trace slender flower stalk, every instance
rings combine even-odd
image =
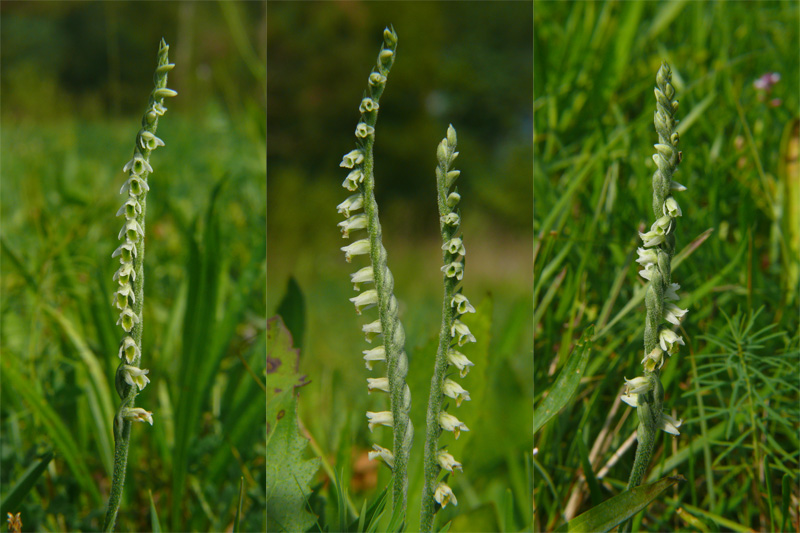
[[[671,330],[663,321],[678,325],[686,312],[671,302],[678,299],[678,284],[671,283],[671,260],[674,254],[676,221],[682,212],[671,192],[686,189],[672,179],[682,158],[682,153],[677,150],[679,138],[676,128],[678,122],[674,116],[678,106],[671,80],[671,68],[664,62],[658,72],[655,93],[657,105],[654,122],[659,139],[653,158],[657,167],[652,179],[653,191],[653,209],[656,220],[648,232],[640,234],[645,247],[638,250],[639,262],[644,268],[640,273],[648,282],[645,298],[646,312],[644,339],[644,376],[626,381],[622,400],[637,409],[639,424],[637,432],[638,445],[628,486],[628,490],[640,485],[649,465],[659,429],[677,436],[681,422],[663,412],[664,391],[659,377],[666,357],[676,352],[678,344],[684,345],[683,339]],[[632,519],[625,523],[622,531],[630,531]]]
[[[340,166],[350,170],[341,186],[354,193],[337,207],[347,220],[339,224],[344,238],[349,238],[351,232],[367,231],[367,237],[341,248],[348,263],[357,255],[369,255],[371,266],[360,269],[350,277],[357,291],[360,283],[372,283],[374,287],[351,299],[359,315],[363,309],[374,306],[378,308],[379,319],[362,327],[369,343],[375,335],[382,335],[383,345],[364,352],[367,369],[371,370],[374,362],[387,361],[386,377],[368,381],[369,391],[389,391],[391,411],[366,413],[370,430],[377,425],[393,427],[393,451],[381,449],[370,453],[370,457],[383,460],[394,472],[393,506],[405,512],[408,486],[407,469],[408,457],[413,438],[413,427],[409,418],[411,399],[409,388],[405,381],[408,370],[408,359],[404,348],[405,334],[398,315],[398,303],[393,293],[393,277],[387,265],[387,254],[382,242],[382,234],[374,192],[375,187],[373,149],[379,102],[395,57],[398,36],[391,27],[384,30],[384,43],[368,81],[368,90],[359,107],[361,118],[355,130],[357,148],[344,155]]]
[[[468,431],[468,427],[454,416],[446,412],[445,397],[454,399],[458,407],[463,400],[470,400],[469,392],[448,377],[449,366],[456,366],[463,378],[472,364],[464,355],[454,351],[455,346],[476,340],[468,327],[456,318],[464,313],[476,311],[461,292],[460,285],[463,275],[466,250],[461,238],[457,236],[460,226],[460,213],[456,206],[460,198],[456,190],[449,190],[460,175],[460,170],[451,170],[454,161],[458,155],[456,151],[457,138],[455,129],[450,125],[437,150],[438,165],[436,171],[440,227],[442,239],[444,292],[439,343],[435,360],[426,419],[427,426],[424,454],[424,483],[422,493],[420,531],[432,531],[434,515],[439,506],[443,507],[450,503],[457,506],[457,500],[451,488],[437,478],[443,469],[453,474],[453,468],[460,470],[462,465],[443,449],[439,449],[438,442],[442,431],[452,431],[456,440],[462,431]]]
[[[125,241],[113,252],[112,257],[119,257],[120,267],[113,276],[119,287],[114,294],[113,305],[119,312],[118,324],[124,331],[118,354],[121,360],[115,375],[116,389],[122,401],[114,420],[115,454],[113,477],[103,531],[110,531],[114,529],[124,485],[131,428],[134,421],[153,423],[153,413],[134,406],[136,395],[149,383],[148,370],[140,368],[143,325],[144,274],[143,269],[145,237],[146,196],[149,190],[148,175],[154,171],[149,162],[151,152],[165,143],[155,135],[159,119],[166,111],[163,102],[164,98],[175,96],[176,92],[166,87],[168,72],[175,66],[168,61],[168,46],[162,38],[159,46],[157,67],[154,76],[154,86],[136,140],[133,157],[124,167],[129,176],[119,192],[128,196],[116,216],[124,216],[125,222],[117,237]]]

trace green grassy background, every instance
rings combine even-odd
[[[683,211],[676,233],[683,261],[673,270],[673,280],[681,284],[679,305],[690,310],[679,330],[687,345],[664,366],[665,408],[685,422],[677,439],[663,433],[651,464],[651,479],[679,473],[688,480],[662,494],[633,525],[646,531],[797,530],[799,393],[798,372],[798,262],[800,247],[800,185],[798,181],[798,4],[790,2],[576,2],[535,2],[534,9],[534,328],[534,379],[536,403],[544,398],[579,336],[591,324],[596,325],[593,350],[585,375],[572,402],[535,435],[534,530],[548,531],[624,489],[633,461],[635,444],[597,481],[595,477],[636,428],[636,413],[618,400],[624,379],[642,374],[643,286],[636,263],[637,232],[652,223],[653,124],[655,75],[663,59],[670,63],[680,106],[677,114],[683,160],[675,179],[689,188],[675,195]],[[763,73],[775,71],[782,77],[765,99],[752,85]],[[591,473],[581,468],[588,455],[592,461]]]
[[[152,383],[137,397],[137,405],[154,412],[155,425],[134,427],[123,502],[117,524],[119,530],[146,531],[160,527],[173,531],[227,529],[234,521],[241,479],[244,487],[242,530],[264,530],[265,404],[265,142],[264,5],[256,3],[2,3],[1,195],[2,221],[0,336],[2,347],[0,429],[0,481],[4,497],[38,456],[53,450],[55,458],[20,505],[7,511],[21,512],[25,531],[98,530],[102,525],[110,482],[113,447],[110,418],[120,403],[112,384],[121,334],[111,302],[117,260],[111,258],[121,223],[114,215],[122,200],[118,193],[152,84],[159,38],[171,44],[169,87],[179,90],[157,130],[167,145],[153,153],[148,202],[143,364]]]
[[[339,248],[353,241],[340,238],[336,206],[351,193],[340,186],[347,173],[337,165],[354,146],[359,103],[380,46],[384,27],[392,23],[399,37],[396,60],[383,95],[376,131],[376,195],[410,361],[411,413],[416,432],[410,468],[409,530],[418,522],[424,418],[441,312],[441,250],[435,186],[436,147],[451,122],[458,131],[462,226],[467,255],[463,292],[482,313],[470,327],[478,329],[478,344],[464,347],[464,352],[477,364],[463,382],[473,399],[452,412],[471,428],[456,441],[447,433],[441,440],[464,465],[464,472],[450,479],[459,504],[440,513],[441,524],[452,519],[451,531],[517,530],[530,525],[530,462],[532,406],[531,244],[531,77],[531,5],[523,2],[274,3],[268,4],[268,244],[267,309],[276,314],[290,278],[295,278],[305,300],[305,333],[294,341],[301,346],[300,370],[311,382],[300,390],[299,415],[317,450],[333,471],[340,473],[357,511],[365,500],[371,501],[388,481],[387,469],[365,459],[373,441],[389,447],[390,432],[383,427],[368,433],[365,411],[386,410],[387,399],[379,394],[366,395],[366,378],[381,375],[366,370],[361,352],[370,347],[359,328],[375,317],[374,309],[358,317],[348,299],[355,295],[348,275],[366,264],[360,256],[348,264]],[[335,492],[328,471],[320,473],[316,490],[318,509],[327,512],[319,524],[336,524]]]

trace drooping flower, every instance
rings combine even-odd
[[[664,328],[659,331],[659,340],[661,349],[671,355],[678,351],[677,344],[684,345],[685,344],[682,338],[670,329]]]
[[[393,453],[389,450],[380,446],[377,444],[373,444],[373,448],[375,451],[368,452],[368,457],[370,460],[379,459],[384,461],[390,468],[394,468],[394,457]]]
[[[442,469],[452,472],[455,470],[461,471],[463,472],[461,463],[455,460],[453,456],[446,451],[446,447],[437,452],[436,458],[438,462]]]
[[[455,439],[458,439],[461,431],[469,431],[466,425],[455,417],[444,411],[439,413],[439,423],[442,428],[447,431],[453,431]]]
[[[455,339],[457,339],[458,345],[461,346],[468,342],[476,342],[476,338],[472,335],[468,327],[462,322],[458,319],[455,319],[453,324],[451,328],[451,336]]]
[[[672,303],[665,304],[664,313],[664,319],[670,322],[675,325],[679,325],[681,318],[689,311],[686,309],[679,309],[676,305]]]
[[[452,490],[448,485],[443,482],[440,482],[435,491],[434,498],[443,508],[452,500],[453,505],[458,505],[457,500]]]
[[[449,350],[447,355],[449,363],[459,369],[461,378],[463,378],[467,375],[469,371],[469,367],[474,366],[474,365],[466,356],[459,352],[453,349]]]
[[[662,412],[662,424],[660,429],[664,430],[664,431],[673,435],[680,435],[678,429],[682,424],[683,420],[677,420],[673,417],[665,412]]]
[[[468,391],[464,389],[457,383],[448,378],[444,380],[443,391],[445,395],[456,400],[456,405],[460,406],[461,401],[465,400],[469,401],[471,399]]]

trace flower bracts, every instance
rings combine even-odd
[[[154,76],[155,87],[151,93],[147,109],[142,120],[142,127],[138,133],[132,159],[122,169],[129,177],[120,190],[120,194],[126,194],[125,201],[115,215],[124,217],[124,223],[117,237],[124,242],[113,252],[112,257],[119,257],[120,265],[113,278],[117,285],[112,304],[119,312],[118,324],[126,334],[121,341],[118,354],[122,362],[118,370],[117,389],[122,399],[126,399],[130,386],[141,391],[149,381],[146,370],[140,369],[141,353],[143,293],[143,266],[146,201],[146,197],[149,190],[148,175],[154,171],[149,162],[151,152],[165,143],[155,135],[159,117],[165,113],[164,98],[174,96],[176,92],[166,87],[168,73],[175,65],[168,62],[168,46],[162,38],[158,55],[158,64]],[[123,418],[131,420],[148,420],[152,425],[152,414],[140,409],[136,410],[126,409]]]
[[[460,174],[459,170],[451,169],[458,154],[456,150],[457,138],[455,129],[450,124],[446,135],[437,148],[438,163],[436,170],[438,202],[442,240],[444,294],[439,345],[436,356],[427,413],[427,425],[424,462],[424,479],[420,528],[424,531],[431,531],[436,501],[442,508],[450,502],[457,506],[457,500],[451,488],[438,477],[443,469],[452,474],[463,466],[443,448],[439,449],[438,440],[442,431],[451,431],[457,440],[461,431],[469,431],[466,425],[455,416],[446,411],[445,397],[453,399],[457,407],[465,400],[470,400],[469,392],[451,378],[455,373],[448,377],[449,367],[453,365],[463,379],[472,363],[456,349],[468,342],[477,341],[469,329],[458,317],[475,310],[461,291],[460,285],[463,278],[466,249],[459,234],[460,224],[460,212],[457,207],[461,197],[453,186]]]
[[[350,238],[350,232],[366,230],[368,236],[341,248],[348,263],[356,255],[369,255],[370,265],[362,268],[350,276],[355,289],[360,290],[360,284],[371,283],[374,288],[364,290],[352,300],[358,314],[371,307],[378,307],[378,319],[362,326],[368,342],[378,335],[382,337],[383,344],[363,352],[367,368],[372,370],[375,362],[387,362],[386,377],[368,379],[368,390],[387,392],[390,397],[391,411],[366,412],[370,431],[377,425],[393,427],[393,451],[375,445],[370,457],[383,459],[392,469],[394,474],[393,505],[405,509],[408,479],[406,472],[409,452],[413,437],[413,427],[409,419],[411,399],[410,392],[405,380],[408,370],[408,360],[404,348],[405,334],[398,315],[398,303],[393,293],[393,277],[387,265],[387,254],[383,245],[377,205],[374,195],[373,148],[379,103],[390,70],[393,64],[398,37],[391,27],[384,30],[384,44],[368,81],[368,90],[359,107],[361,118],[355,130],[357,148],[345,155],[340,166],[351,170],[341,186],[354,193],[338,206],[338,211],[346,217],[339,225],[344,238]]]
[[[684,344],[683,339],[672,330],[669,324],[678,325],[687,311],[677,306],[679,284],[671,282],[671,260],[674,253],[676,220],[683,214],[671,192],[687,190],[672,179],[683,156],[677,149],[679,138],[676,128],[678,122],[674,116],[679,104],[674,98],[675,91],[671,83],[671,69],[664,62],[658,72],[655,93],[657,104],[654,122],[659,139],[653,158],[657,167],[652,179],[653,191],[653,207],[656,219],[648,232],[640,233],[644,248],[639,248],[637,261],[643,268],[639,274],[649,282],[645,293],[646,311],[644,342],[644,376],[626,381],[622,400],[637,409],[640,422],[636,458],[629,485],[633,487],[640,483],[650,459],[658,428],[678,436],[681,422],[663,412],[662,404],[664,393],[659,377],[666,358],[677,352],[678,346]]]

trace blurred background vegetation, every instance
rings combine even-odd
[[[675,195],[684,215],[676,221],[679,259],[672,278],[681,285],[679,306],[690,310],[678,331],[687,343],[664,366],[665,408],[685,422],[677,439],[665,434],[656,448],[649,479],[681,473],[688,481],[662,495],[633,526],[648,531],[798,530],[797,514],[800,410],[798,374],[798,285],[800,265],[800,206],[798,88],[798,4],[794,2],[536,2],[534,6],[534,275],[535,401],[545,397],[579,336],[591,324],[595,325],[594,350],[575,400],[535,435],[535,530],[549,530],[624,489],[633,462],[635,442],[614,465],[614,455],[636,428],[636,414],[619,401],[623,379],[641,375],[644,282],[635,263],[638,234],[653,222],[651,180],[656,136],[653,125],[655,76],[662,61],[669,61],[680,106],[677,113],[683,161],[674,179],[689,188]],[[769,72],[780,75],[776,84],[755,83]]]
[[[266,5],[254,2],[104,2],[100,3],[4,2],[0,7],[1,173],[2,243],[1,266],[2,418],[0,422],[0,482],[5,496],[38,456],[54,450],[55,458],[21,504],[7,511],[21,512],[25,531],[97,530],[101,527],[111,473],[111,415],[120,404],[112,384],[121,334],[110,302],[117,260],[111,258],[121,223],[114,215],[121,201],[118,194],[152,84],[159,39],[166,38],[175,67],[169,76],[169,87],[178,91],[157,131],[167,146],[153,153],[148,204],[143,364],[152,380],[136,404],[154,412],[155,426],[134,428],[119,530],[145,531],[156,527],[151,500],[162,528],[175,531],[228,529],[234,520],[240,483],[244,479],[243,530],[264,530],[265,408],[264,404],[266,161]]]
[[[355,296],[348,275],[363,265],[360,257],[348,264],[339,248],[353,241],[343,240],[336,225],[342,219],[335,207],[351,193],[340,187],[347,173],[338,166],[343,155],[354,148],[358,106],[381,44],[383,28],[392,23],[399,37],[396,60],[382,97],[375,144],[376,193],[386,247],[407,338],[415,443],[409,495],[410,530],[419,517],[420,471],[425,411],[441,310],[441,248],[435,186],[436,147],[451,122],[458,132],[462,230],[467,253],[464,293],[479,310],[482,339],[463,350],[472,359],[481,361],[463,382],[473,397],[455,412],[472,429],[449,448],[464,464],[464,473],[452,480],[460,506],[439,513],[459,531],[518,529],[530,524],[530,463],[532,404],[531,249],[532,15],[530,2],[337,2],[315,3],[269,2],[267,7],[268,271],[267,309],[270,315],[280,311],[291,328],[291,315],[305,317],[295,320],[295,345],[301,347],[300,370],[311,382],[300,391],[299,412],[317,453],[341,475],[357,509],[388,482],[387,469],[365,459],[373,441],[386,446],[391,433],[377,428],[370,436],[364,415],[366,410],[385,410],[385,397],[366,394],[366,377],[379,375],[366,371],[360,351],[370,348],[359,328],[375,311],[358,318],[348,298]],[[320,476],[315,510],[333,519],[335,493],[327,476]],[[291,294],[292,305],[279,306],[285,294]],[[297,311],[298,293],[304,300],[304,312]]]

